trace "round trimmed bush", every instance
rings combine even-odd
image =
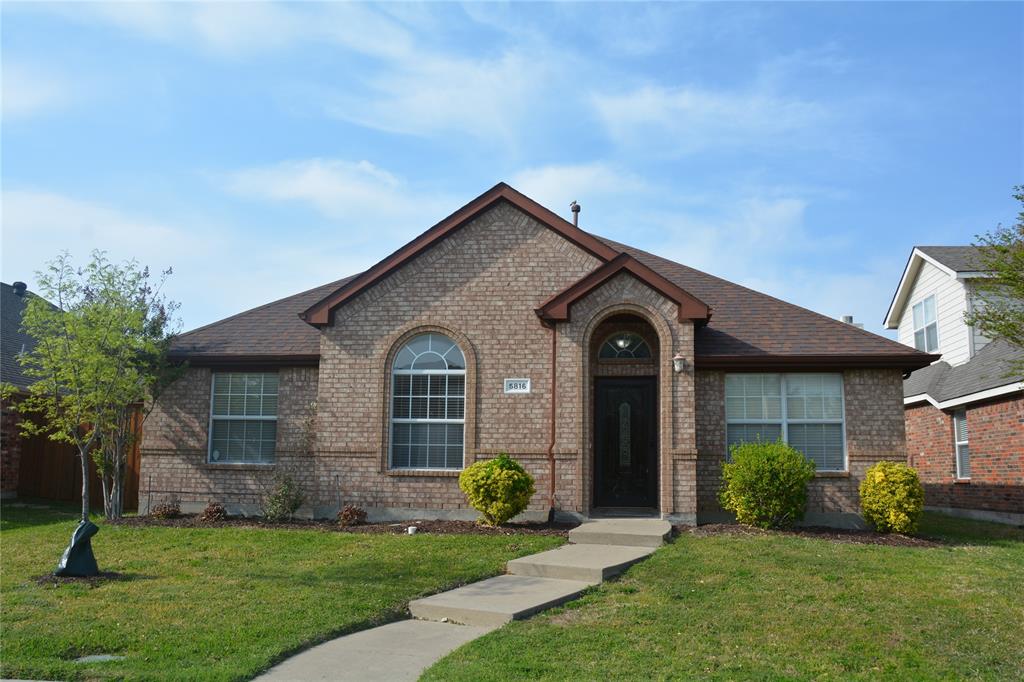
[[[730,450],[731,461],[723,464],[723,482],[719,497],[723,508],[734,513],[739,523],[764,528],[786,527],[803,518],[807,501],[807,485],[814,475],[814,464],[796,450],[779,440],[775,442],[759,442],[737,444]]]
[[[917,530],[918,523],[923,512],[924,500],[924,492],[916,470],[901,462],[889,461],[880,461],[867,469],[859,488],[861,510],[866,521],[878,532],[912,533]]]
[[[465,469],[459,476],[459,485],[469,502],[482,516],[481,522],[492,526],[501,525],[525,510],[535,490],[533,477],[517,462],[506,453],[501,453],[495,459],[477,462]]]

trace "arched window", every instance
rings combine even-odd
[[[640,335],[630,332],[617,332],[608,337],[602,344],[599,350],[599,359],[646,359],[651,357],[651,351],[649,345]]]
[[[464,461],[465,358],[459,347],[450,339],[442,334],[432,332],[418,335],[408,341],[395,357],[392,372],[392,398],[390,467],[398,469],[461,469]]]

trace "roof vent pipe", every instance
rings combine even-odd
[[[579,214],[581,210],[581,206],[575,200],[570,203],[570,208],[573,215],[573,225],[578,227]]]
[[[27,288],[27,283],[20,281],[15,281],[13,284],[14,293],[19,296],[24,296],[26,292]]]

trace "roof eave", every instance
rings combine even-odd
[[[791,355],[770,354],[754,355],[696,355],[695,360],[695,368],[699,370],[709,369],[728,369],[752,371],[771,369],[827,370],[858,369],[899,369],[903,371],[912,371],[929,365],[941,356],[918,353],[916,354],[813,354]]]
[[[193,367],[228,368],[243,368],[319,366],[319,354],[297,353],[211,353],[180,351],[172,351],[168,356],[172,362],[186,362]]]

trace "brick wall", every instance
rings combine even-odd
[[[859,513],[858,487],[867,467],[881,459],[902,460],[905,434],[902,413],[902,379],[899,370],[848,370],[843,373],[846,414],[845,423],[848,462],[848,472],[840,474],[821,473],[809,485],[808,513]],[[726,450],[726,437],[724,403],[724,372],[700,370],[697,374],[697,495],[700,515],[722,513],[717,498],[721,480],[720,473]]]
[[[303,367],[279,369],[279,407],[275,465],[207,463],[211,378],[211,369],[192,368],[163,395],[145,423],[141,453],[139,506],[142,514],[152,505],[178,500],[184,510],[195,511],[214,501],[224,504],[232,511],[255,512],[262,494],[276,472],[285,472],[295,477],[307,492],[313,507],[325,496],[336,496],[333,471],[314,458],[306,446],[308,428],[313,417],[318,375],[316,368]]]
[[[926,493],[926,504],[930,506],[1024,514],[1024,398],[1017,397],[966,406],[970,456],[970,481],[957,481],[952,412],[944,412],[927,403],[908,407],[905,412],[907,436],[907,460],[920,474]]]

